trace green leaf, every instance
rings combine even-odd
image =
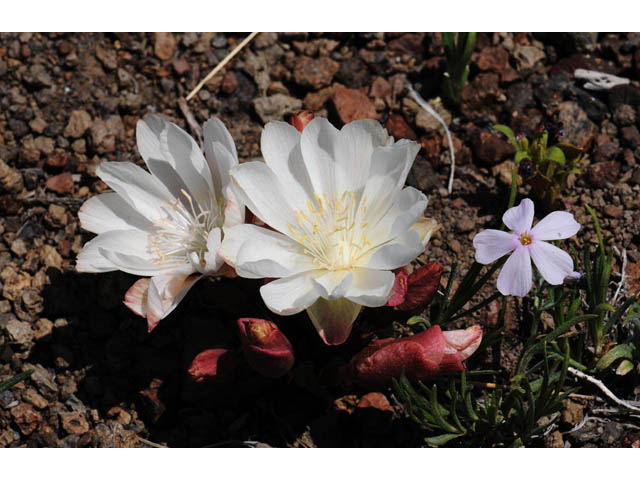
[[[583,150],[571,144],[564,142],[559,142],[555,147],[559,148],[563,153],[565,157],[568,161],[572,162],[581,156]]]
[[[517,142],[515,136],[515,135],[512,130],[512,129],[505,125],[499,124],[497,124],[493,126],[495,130],[505,135],[516,150],[518,149]]]
[[[616,370],[616,374],[622,376],[623,376],[629,373],[633,370],[634,366],[634,364],[630,361],[626,359],[620,363],[620,364]]]
[[[628,359],[632,359],[635,346],[631,344],[620,344],[613,348],[608,352],[600,359],[596,365],[596,368],[600,370],[607,368],[610,365],[616,360],[622,358]]]
[[[457,433],[459,434],[447,433],[449,434],[444,434],[436,436],[430,437],[426,437],[425,440],[426,443],[431,446],[440,446],[444,445],[448,442],[457,438],[465,434]]]
[[[526,159],[531,160],[531,157],[528,151],[522,150],[517,150],[515,156],[515,164],[518,165],[522,162],[521,161]]]
[[[29,370],[25,371],[4,382],[0,383],[0,393],[11,388],[11,387],[30,377],[34,371],[33,368]]]
[[[565,155],[561,149],[555,146],[550,148],[547,152],[546,159],[550,161],[554,162],[564,167],[566,161]]]

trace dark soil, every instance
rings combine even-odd
[[[32,377],[0,395],[0,446],[148,446],[150,442],[171,446],[421,446],[425,432],[408,420],[390,392],[384,392],[394,409],[357,406],[365,391],[340,384],[339,368],[369,341],[372,331],[382,336],[392,334],[392,320],[404,321],[406,316],[385,308],[362,314],[348,342],[339,347],[324,346],[305,315],[277,318],[266,310],[257,293],[260,282],[240,279],[198,283],[175,312],[148,335],[145,320],[132,314],[121,302],[134,277],[124,274],[81,275],[74,272],[75,256],[91,235],[80,229],[76,211],[85,200],[107,188],[95,175],[96,166],[107,159],[143,163],[136,150],[135,124],[147,112],[159,112],[188,129],[177,103],[245,36],[240,34],[21,34],[0,34],[0,335],[9,340],[0,357],[0,382],[32,367]],[[513,149],[489,127],[500,122],[530,136],[544,119],[563,122],[564,139],[586,148],[582,175],[572,179],[563,201],[584,227],[574,241],[577,246],[597,240],[584,203],[593,206],[618,249],[628,252],[629,293],[637,292],[640,281],[640,132],[640,34],[479,34],[469,79],[460,110],[438,106],[455,137],[457,166],[452,195],[446,192],[449,164],[445,133],[408,98],[404,85],[410,81],[426,99],[437,98],[445,61],[437,34],[261,34],[188,104],[199,123],[216,114],[227,124],[243,160],[259,157],[262,125],[306,107],[338,124],[365,116],[378,118],[394,136],[416,139],[423,145],[407,182],[429,195],[428,213],[443,226],[426,251],[425,260],[441,262],[447,273],[455,259],[463,272],[473,259],[472,238],[480,229],[497,226],[507,203]],[[261,377],[240,360],[231,381],[210,387],[192,382],[186,372],[191,360],[204,349],[220,345],[239,349],[235,319],[254,316],[276,321],[294,345],[297,361],[290,375],[275,381]],[[591,403],[567,405],[560,429],[544,441],[550,446],[629,446],[640,440],[631,418],[600,419],[569,435]],[[573,75],[575,68],[595,69],[631,79],[631,84],[603,92],[587,91]],[[497,361],[508,370],[522,342],[515,311],[507,321],[507,334]],[[623,399],[639,395],[637,374],[606,381]],[[496,324],[497,303],[464,323]]]

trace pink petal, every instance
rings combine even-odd
[[[482,340],[482,329],[480,325],[475,325],[466,329],[458,330],[444,331],[443,334],[447,343],[447,347],[454,349],[460,354],[461,360],[464,360],[470,357],[478,348]]]
[[[355,303],[345,298],[341,298],[337,300],[326,300],[322,298],[318,298],[318,300],[306,310],[312,322],[318,333],[326,344],[331,345],[338,345],[344,343],[350,334],[353,324],[361,309],[361,305]]]
[[[145,317],[147,312],[147,298],[150,279],[148,278],[142,278],[134,283],[125,294],[124,304],[133,312],[140,316]]]
[[[507,210],[503,216],[503,222],[508,228],[519,235],[519,234],[530,229],[532,225],[534,216],[534,203],[528,198],[522,200],[520,204],[516,207],[513,207]]]
[[[504,265],[498,277],[497,284],[498,290],[504,295],[513,295],[521,297],[525,296],[530,291],[532,284],[532,273],[531,262],[528,249],[524,246],[519,246],[509,258]]]
[[[481,232],[476,235],[473,240],[473,244],[475,249],[475,258],[477,262],[485,265],[491,263],[512,251],[517,247],[519,243],[518,236],[512,233],[508,233],[500,230],[489,229]]]
[[[551,213],[541,220],[530,232],[534,240],[557,240],[569,238],[578,232],[581,226],[574,218],[573,214],[565,211],[556,211]]]
[[[573,261],[570,255],[562,250],[548,243],[540,241],[534,241],[529,247],[529,252],[534,263],[544,279],[550,284],[555,285],[562,284],[565,278],[573,273]]]

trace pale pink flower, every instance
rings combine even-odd
[[[581,227],[570,212],[556,211],[549,214],[532,228],[534,213],[534,203],[529,199],[524,199],[519,205],[506,211],[503,217],[503,222],[512,232],[489,229],[478,233],[473,240],[476,262],[483,264],[489,264],[510,253],[512,254],[505,263],[498,277],[497,288],[504,295],[526,296],[532,286],[532,261],[546,282],[552,285],[561,285],[566,278],[574,273],[572,259],[569,254],[547,242],[569,238],[577,233]]]

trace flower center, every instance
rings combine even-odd
[[[215,201],[213,195],[208,199],[202,199],[201,203],[193,201],[192,197],[185,190],[181,190],[184,200],[176,199],[171,203],[164,204],[163,209],[166,213],[166,217],[153,223],[156,229],[153,235],[149,236],[148,250],[154,258],[153,263],[160,264],[179,265],[189,261],[189,257],[193,252],[197,255],[200,265],[205,268],[206,262],[204,256],[207,251],[207,242],[210,231],[222,225],[221,207]]]
[[[354,192],[345,190],[341,195],[335,194],[331,200],[327,195],[314,193],[315,201],[307,200],[307,210],[294,210],[297,220],[297,226],[288,225],[288,229],[297,241],[304,246],[304,253],[313,257],[313,263],[322,269],[331,270],[338,270],[351,268],[368,251],[367,247],[371,247],[372,243],[367,239],[365,231],[368,225],[364,219],[367,208],[365,196],[358,204]]]
[[[520,236],[520,243],[525,246],[530,244],[533,242],[532,241],[527,231],[524,231]]]

